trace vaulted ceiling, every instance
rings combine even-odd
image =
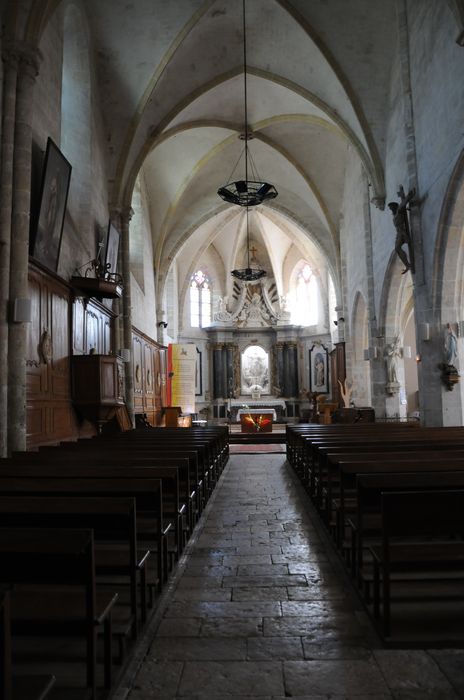
[[[242,2],[238,0],[140,0],[132,3],[112,0],[87,0],[86,6],[97,55],[97,78],[103,99],[115,202],[129,205],[134,181],[142,169],[149,196],[155,259],[161,282],[172,260],[187,246],[199,252],[213,241],[217,251],[240,251],[237,242],[230,246],[233,221],[244,236],[237,211],[219,199],[215,191],[227,181],[244,147],[238,135],[244,131]],[[267,248],[277,252],[278,229],[304,252],[305,239],[312,241],[334,271],[339,265],[339,221],[349,149],[354,149],[365,166],[374,196],[383,197],[384,140],[395,30],[395,2],[372,0],[246,0],[246,17],[248,60],[248,125],[254,136],[249,146],[258,172],[277,187],[279,197],[259,209],[257,227],[264,232]],[[277,254],[285,255],[287,242]],[[223,263],[233,265],[232,258]]]

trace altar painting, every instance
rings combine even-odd
[[[241,364],[241,394],[257,396],[255,395],[269,394],[269,354],[260,346],[254,345],[249,347],[242,353]]]

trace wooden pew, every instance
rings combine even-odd
[[[89,690],[92,700],[96,699],[96,677],[97,657],[96,653],[97,629],[101,624],[105,627],[105,687],[111,688],[111,612],[118,596],[112,593],[96,593],[93,534],[91,530],[2,528],[0,532],[0,559],[2,563],[0,578],[3,582],[15,586],[11,601],[13,633],[29,636],[46,630],[47,636],[55,629],[62,635],[80,636],[86,641],[86,686]]]
[[[409,471],[430,471],[445,468],[447,463],[453,463],[452,470],[460,469],[460,465],[464,465],[464,450],[424,450],[417,447],[396,451],[394,445],[392,450],[387,449],[381,452],[361,451],[354,453],[328,453],[327,458],[327,469],[325,485],[325,502],[323,510],[323,517],[327,523],[333,523],[336,513],[336,541],[339,542],[340,526],[343,528],[346,510],[345,504],[349,495],[355,496],[357,474],[386,472]]]
[[[46,458],[43,453],[35,452],[22,452],[12,459],[0,460],[0,474],[6,472],[7,467],[15,468],[19,465],[35,465],[36,474],[45,465],[49,466],[54,465],[62,466],[63,471],[69,472],[69,467],[83,464],[94,467],[97,477],[99,467],[126,468],[125,472],[135,467],[143,467],[160,468],[160,479],[164,469],[169,468],[177,469],[178,475],[179,513],[183,522],[184,511],[188,525],[188,535],[192,532],[196,521],[199,516],[199,505],[198,494],[203,482],[198,478],[198,465],[195,452],[182,452],[168,453],[166,457],[158,452],[156,457],[152,456],[144,451],[139,452],[135,449],[107,450],[100,448],[84,453],[78,449],[58,449],[47,452]],[[173,509],[172,503],[167,500],[170,491],[175,490],[175,486],[169,486],[163,492],[166,505],[166,514]],[[14,475],[10,468],[9,475]],[[151,475],[156,478],[155,472]]]
[[[4,700],[45,700],[53,686],[56,678],[52,675],[44,676],[27,676],[13,675],[12,671],[11,632],[11,612],[10,591],[8,587],[0,586],[0,697]]]
[[[91,479],[160,479],[162,483],[162,507],[164,517],[171,522],[173,526],[175,549],[174,555],[178,558],[182,550],[183,542],[183,520],[187,507],[186,503],[180,503],[179,494],[179,467],[132,466],[132,463],[121,458],[115,466],[113,460],[104,455],[100,458],[92,453],[85,461],[80,454],[64,455],[58,452],[53,458],[48,457],[45,463],[43,457],[36,453],[28,459],[4,460],[0,463],[0,476],[15,477],[23,476],[34,477],[82,478]],[[164,567],[164,580],[167,580],[168,568]],[[167,561],[168,548],[165,555]],[[61,460],[56,458],[61,454]]]
[[[371,548],[375,569],[375,613],[379,614],[380,580],[382,581],[382,602],[383,618],[382,631],[384,639],[389,638],[391,631],[391,590],[392,580],[395,575],[405,581],[423,581],[430,578],[436,583],[450,578],[464,580],[464,544],[462,540],[464,503],[464,490],[435,490],[429,491],[383,493],[381,499],[382,525],[382,544]]]
[[[0,496],[0,527],[28,527],[69,528],[73,529],[84,528],[92,529],[94,533],[95,553],[95,562],[98,584],[98,576],[122,577],[128,582],[131,616],[124,624],[132,629],[133,638],[137,637],[138,615],[138,574],[141,579],[140,587],[141,595],[141,617],[143,622],[146,618],[145,568],[149,553],[146,549],[139,551],[137,543],[135,499],[129,498],[73,497],[69,496],[49,497]]]
[[[123,496],[135,498],[137,511],[137,522],[139,542],[143,542],[156,554],[158,569],[158,588],[161,592],[163,582],[167,581],[167,553],[166,538],[172,527],[172,523],[165,520],[163,512],[162,484],[160,479],[137,478],[98,478],[91,476],[87,478],[61,477],[9,477],[1,476],[0,481],[0,491],[5,495],[40,496],[104,496],[108,497]],[[143,529],[138,526],[140,516],[144,518]]]
[[[105,463],[138,465],[141,459],[146,464],[151,464],[155,466],[178,466],[183,470],[187,458],[189,463],[189,476],[184,478],[187,502],[189,506],[189,516],[193,521],[200,515],[209,495],[208,472],[203,470],[198,460],[198,451],[177,445],[168,450],[169,445],[156,445],[119,443],[112,441],[108,443],[88,440],[80,443],[68,443],[59,447],[49,447],[38,452],[27,452],[15,453],[12,459],[13,463],[28,463],[32,462],[40,464],[54,462],[54,463],[70,461],[89,460],[89,456],[95,466]],[[190,474],[193,475],[195,486],[190,489]],[[4,459],[0,461],[0,466],[5,463]],[[191,498],[195,500],[190,503]]]
[[[380,539],[381,535],[381,496],[383,492],[413,490],[439,490],[442,486],[448,489],[464,487],[464,463],[447,465],[443,464],[441,469],[431,464],[427,465],[428,469],[421,468],[420,464],[397,464],[392,466],[391,472],[365,473],[358,473],[356,477],[356,509],[349,519],[349,525],[352,530],[353,561],[355,565],[355,574],[360,583],[370,581],[370,571],[363,569],[364,565],[363,552],[365,548],[366,537]]]

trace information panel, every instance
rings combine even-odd
[[[195,379],[196,359],[197,353],[195,344],[170,344],[168,350],[169,371],[171,392],[170,403],[171,406],[180,406],[183,413],[195,413]]]

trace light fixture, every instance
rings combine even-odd
[[[277,196],[277,191],[273,184],[262,181],[257,174],[252,161],[247,142],[253,138],[252,134],[248,128],[247,103],[247,64],[246,41],[245,0],[242,1],[243,25],[243,50],[244,72],[244,132],[240,137],[245,143],[244,154],[245,152],[245,179],[232,181],[233,170],[227,184],[219,188],[218,195],[224,200],[229,203],[245,207],[254,206],[258,205]],[[250,154],[250,166],[252,179],[248,180],[248,160]]]
[[[248,219],[249,213],[249,208],[246,206],[246,235],[247,257],[247,267],[245,268],[232,270],[231,273],[236,279],[243,281],[256,281],[267,275],[265,270],[257,268],[251,268],[250,263],[250,251],[249,228],[249,223]]]

